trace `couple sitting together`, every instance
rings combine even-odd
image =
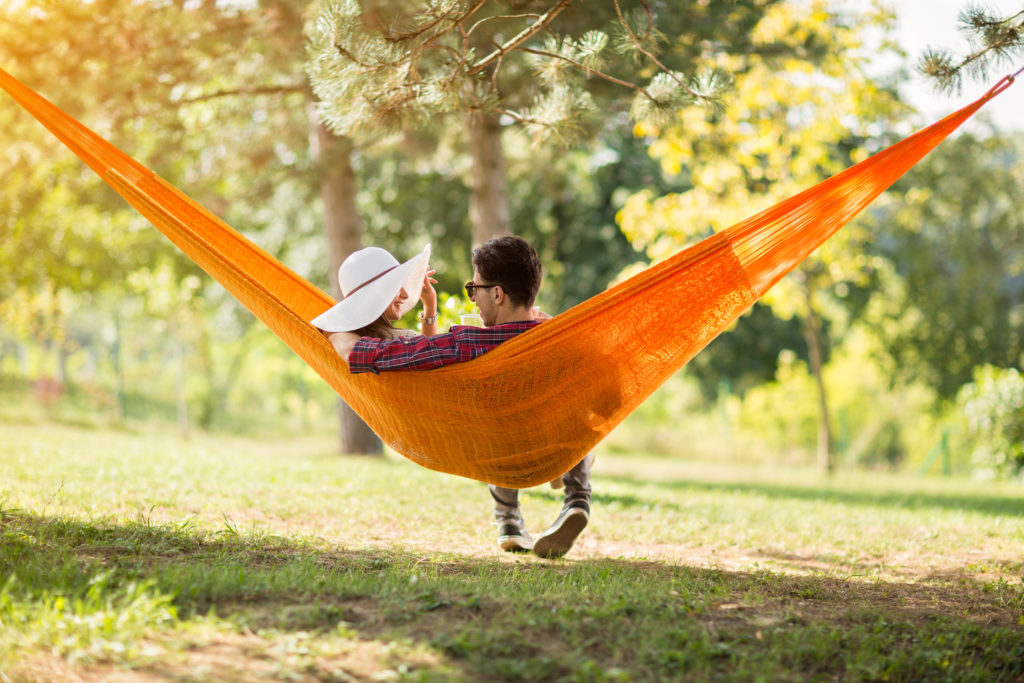
[[[520,237],[504,236],[490,240],[472,251],[473,279],[465,284],[466,291],[479,310],[484,327],[454,325],[448,333],[437,334],[437,297],[428,265],[429,248],[401,265],[388,251],[374,247],[356,251],[345,260],[338,271],[343,300],[311,322],[327,333],[333,346],[348,365],[351,373],[430,369],[471,360],[551,317],[532,308],[541,283],[541,265],[535,249]],[[500,548],[510,552],[530,552],[549,559],[566,554],[589,520],[591,490],[590,470],[594,455],[590,454],[561,478],[565,494],[563,507],[555,522],[534,541],[527,532],[519,507],[518,490],[489,485],[494,501]],[[415,306],[416,300],[409,295],[417,293],[425,308],[420,315],[423,334],[396,328],[392,324]]]

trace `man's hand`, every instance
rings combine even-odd
[[[359,340],[360,336],[353,332],[337,332],[329,334],[328,337],[332,345],[345,362],[348,363],[350,353],[356,342]]]

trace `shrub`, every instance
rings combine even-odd
[[[963,386],[958,395],[958,403],[966,418],[974,443],[973,455],[976,473],[989,476],[1010,475],[1020,475],[1024,469],[1024,377],[1015,369],[983,366],[976,369],[973,382]]]

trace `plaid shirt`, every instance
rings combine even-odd
[[[366,337],[361,337],[354,346],[349,356],[350,373],[374,372],[398,370],[427,370],[455,363],[469,361],[496,347],[505,341],[538,325],[535,320],[502,324],[486,328],[456,325],[448,333],[427,337],[420,335],[389,340]]]

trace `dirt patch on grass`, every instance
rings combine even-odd
[[[394,642],[340,637],[324,644],[322,639],[314,643],[303,634],[294,634],[288,638],[263,637],[254,633],[234,634],[218,633],[183,645],[178,644],[160,658],[121,666],[89,663],[72,666],[57,657],[40,655],[21,662],[7,674],[12,680],[21,683],[50,683],[57,681],[88,683],[150,683],[189,680],[229,681],[242,683],[272,680],[313,681],[386,681],[390,671],[393,678],[422,669],[438,670],[444,663],[430,653],[403,648]]]

